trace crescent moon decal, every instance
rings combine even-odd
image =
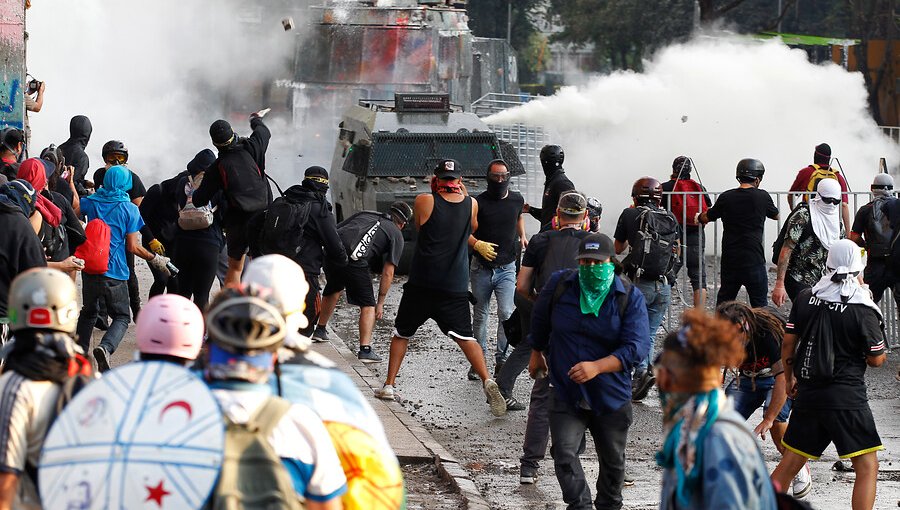
[[[192,409],[191,405],[187,402],[183,400],[177,400],[179,401],[174,401],[166,405],[160,412],[158,419],[161,422],[164,414],[169,410],[173,408],[181,408],[187,413],[188,417],[188,422],[192,416]]]

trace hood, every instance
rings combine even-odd
[[[189,175],[194,176],[205,170],[216,161],[216,156],[210,149],[204,149],[195,155],[195,156],[186,166]]]
[[[284,193],[284,198],[292,202],[315,201],[319,201],[325,199],[322,194],[308,188],[300,183],[296,185],[293,185],[286,189]]]
[[[91,137],[92,129],[92,125],[88,117],[82,115],[78,115],[71,118],[69,127],[70,133],[70,140],[80,142],[86,147]]]
[[[0,201],[4,202],[8,205],[14,207],[28,217],[35,213],[37,196],[31,184],[26,181],[18,179],[0,187]]]

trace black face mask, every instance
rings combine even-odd
[[[328,184],[321,183],[314,181],[310,179],[303,179],[303,186],[317,193],[322,194],[326,194],[329,188]]]
[[[509,187],[509,181],[507,180],[500,182],[495,181],[488,179],[487,182],[487,191],[492,197],[500,199],[505,197],[507,195]]]

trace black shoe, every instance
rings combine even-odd
[[[635,479],[633,475],[626,469],[624,476],[623,482],[623,486],[627,487],[634,486],[635,482]]]
[[[324,342],[328,342],[330,339],[327,333],[325,326],[321,326],[317,325],[315,328],[311,337],[312,341],[318,343]]]
[[[365,346],[360,348],[358,352],[358,359],[364,363],[374,363],[381,362],[382,358],[373,351],[370,346]]]
[[[467,374],[467,378],[471,381],[475,381],[480,380],[480,378],[474,368],[470,366],[470,368]]]
[[[507,411],[519,411],[526,410],[528,406],[518,401],[515,397],[506,398]]]
[[[520,484],[535,484],[537,476],[537,468],[522,465],[520,468]]]
[[[632,387],[632,401],[639,402],[643,400],[655,383],[656,379],[651,370],[648,370],[634,379]]]
[[[102,345],[97,347],[93,351],[93,355],[98,367],[98,371],[102,373],[110,370],[109,359],[110,354]]]
[[[98,330],[104,331],[108,330],[108,324],[106,320],[98,317],[95,323],[95,328],[100,329]]]

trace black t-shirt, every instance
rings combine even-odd
[[[825,383],[814,383],[798,380],[798,394],[794,401],[794,408],[821,409],[859,409],[867,406],[865,378],[867,356],[877,356],[885,352],[885,339],[882,320],[876,311],[868,306],[857,304],[829,303],[813,297],[811,289],[803,289],[794,302],[786,328],[786,333],[798,335],[798,347],[809,322],[814,319],[817,306],[824,306],[832,329],[834,360],[832,381]]]
[[[349,257],[348,265],[376,269],[383,266],[386,261],[398,267],[404,248],[404,240],[401,232],[389,215],[371,211],[362,211],[341,222],[337,227],[339,236]]]
[[[722,218],[724,227],[722,246],[722,268],[735,269],[764,265],[766,261],[763,246],[764,225],[766,218],[776,219],[778,211],[771,197],[766,191],[756,188],[736,188],[722,193],[711,208],[707,212],[707,217],[711,222]]]
[[[132,201],[138,198],[141,198],[145,196],[147,191],[142,181],[138,175],[129,169],[132,177],[132,186],[128,193],[129,197]],[[104,166],[95,171],[93,178],[95,185],[95,189],[101,187],[107,170]]]
[[[476,253],[474,256],[484,265],[490,267],[498,267],[515,261],[517,252],[516,247],[518,221],[524,207],[524,198],[518,192],[510,191],[505,199],[498,199],[490,196],[488,192],[483,192],[476,197],[479,211],[477,215],[478,229],[474,234],[477,239],[498,245],[496,260],[489,262]]]
[[[631,248],[629,254],[623,262],[626,267],[633,266],[632,261],[632,256],[634,252],[634,247],[640,244],[639,233],[639,220],[642,210],[638,207],[632,207],[623,210],[618,220],[614,235],[614,239],[619,242],[623,243],[627,242]],[[645,203],[641,205],[657,209],[663,209],[652,203]],[[679,224],[676,237],[680,240],[682,236],[681,227]]]
[[[851,231],[864,237],[868,256],[870,261],[874,257],[884,257],[890,254],[890,245],[896,226],[891,212],[898,200],[894,198],[882,199],[877,200],[885,200],[882,210],[891,227],[884,226],[880,227],[872,222],[874,200],[864,205],[858,210],[853,222]]]
[[[742,373],[746,371],[757,373],[767,368],[771,368],[774,364],[781,360],[781,344],[771,332],[767,330],[763,330],[758,332],[751,341],[745,345],[745,357],[739,367]]]

